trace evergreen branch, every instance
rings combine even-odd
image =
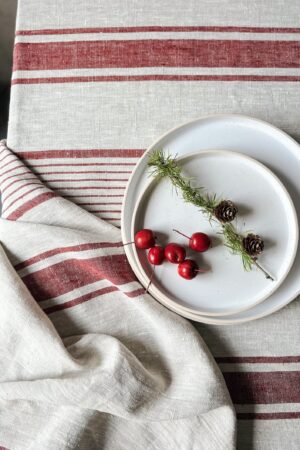
[[[225,245],[230,249],[233,254],[241,256],[243,264],[245,270],[248,271],[252,270],[252,265],[254,264],[254,260],[245,250],[243,246],[243,238],[245,237],[237,232],[232,224],[222,224],[222,229],[225,242]]]
[[[214,210],[221,200],[217,198],[216,194],[212,195],[206,192],[200,187],[193,187],[192,182],[193,180],[182,175],[182,169],[178,164],[176,159],[170,155],[165,155],[162,150],[154,150],[149,157],[148,164],[152,176],[158,179],[168,178],[176,190],[180,190],[182,197],[185,202],[193,204],[201,209],[201,211],[208,215],[209,220],[214,219],[221,227],[221,233],[224,237],[225,244],[233,254],[240,255],[245,271],[251,271],[254,265],[260,269],[265,274],[267,278],[274,279],[257,263],[257,259],[246,252],[243,245],[243,238],[245,237],[236,230],[232,223],[225,224],[218,220],[214,214]]]
[[[208,214],[210,219],[212,218],[214,209],[219,202],[216,197],[216,195],[211,195],[205,192],[203,188],[199,187],[193,187],[192,184],[193,179],[182,176],[181,169],[177,163],[176,158],[173,158],[169,155],[165,156],[162,150],[154,150],[150,156],[148,161],[148,165],[151,169],[151,173],[154,177],[159,179],[164,178],[169,178],[169,179],[175,188],[180,190],[183,200],[188,203],[191,203],[198,207],[204,212]]]

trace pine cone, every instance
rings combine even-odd
[[[246,252],[251,256],[256,256],[262,253],[264,249],[264,242],[260,236],[249,233],[243,240],[243,246]]]
[[[220,221],[225,223],[230,222],[234,220],[238,211],[237,207],[236,207],[232,201],[228,200],[223,200],[218,204],[214,210],[215,217]]]

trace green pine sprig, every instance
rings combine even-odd
[[[243,240],[244,236],[238,233],[231,223],[222,225],[222,232],[225,241],[225,245],[230,249],[233,254],[241,256],[243,264],[245,270],[248,271],[252,270],[252,267],[255,262],[253,258],[246,252],[243,246]]]
[[[245,237],[236,230],[232,223],[224,224],[219,221],[214,215],[214,210],[221,200],[217,198],[216,194],[210,194],[200,187],[193,187],[192,182],[193,180],[184,176],[181,168],[178,164],[176,159],[170,155],[165,155],[162,150],[154,150],[149,157],[148,164],[152,176],[159,179],[168,178],[177,191],[179,190],[184,201],[193,204],[208,216],[209,220],[215,220],[221,227],[221,233],[224,237],[225,245],[230,249],[233,254],[240,255],[245,270],[248,271],[252,270],[253,265],[257,265],[256,260],[247,253],[243,246],[243,238]]]
[[[216,195],[211,195],[204,191],[203,187],[193,187],[192,184],[193,179],[182,176],[182,171],[175,158],[171,157],[171,155],[164,155],[163,150],[155,150],[150,155],[148,162],[148,166],[151,167],[151,175],[159,179],[164,178],[168,178],[177,191],[180,190],[183,200],[188,203],[191,203],[198,207],[212,219],[214,209],[218,205],[219,201]]]

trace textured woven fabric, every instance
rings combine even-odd
[[[147,146],[162,133],[182,122],[210,113],[236,113],[250,115],[269,121],[299,139],[300,61],[300,3],[293,0],[266,0],[262,1],[156,0],[105,1],[19,0],[8,144],[43,181],[53,190],[113,224],[119,227],[122,197],[130,172]],[[300,411],[299,301],[294,301],[290,306],[268,318],[247,324],[225,328],[196,325],[217,360],[224,375],[238,414],[238,444],[241,449],[276,449],[300,447],[299,425]],[[24,188],[10,179],[6,193],[8,198],[4,212],[7,218],[16,218],[26,201],[39,196],[39,186],[24,173]]]
[[[235,413],[223,379],[214,361],[200,337],[189,323],[162,307],[150,297],[136,280],[126,259],[119,230],[57,195],[46,187],[36,177],[36,184],[40,188],[33,198],[26,198],[13,219],[0,219],[2,318],[0,372],[0,444],[12,450],[39,449],[146,449],[192,448],[206,450],[233,449],[235,445]],[[24,179],[22,163],[4,145],[0,143],[0,189],[5,192],[5,169],[9,161],[16,186],[23,184]],[[7,200],[4,192],[3,204],[4,208]],[[28,186],[24,193],[32,189]]]

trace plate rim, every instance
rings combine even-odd
[[[297,253],[299,235],[298,222],[295,206],[288,191],[282,181],[267,167],[262,163],[251,157],[242,153],[225,150],[207,149],[188,153],[178,157],[178,161],[184,160],[202,155],[223,155],[239,159],[249,161],[254,167],[258,166],[262,171],[266,173],[272,182],[276,183],[282,191],[288,203],[288,207],[290,210],[289,221],[293,222],[294,234],[294,242],[289,262],[284,271],[280,281],[276,286],[258,300],[250,305],[234,309],[227,312],[218,312],[216,313],[199,311],[199,312],[192,308],[180,305],[180,308],[191,313],[203,316],[216,317],[221,316],[223,317],[240,313],[248,310],[264,301],[276,291],[284,281],[292,267]],[[138,197],[133,210],[131,225],[131,241],[134,241],[134,227],[138,211],[140,204],[147,192],[155,182],[155,179],[151,178],[145,186],[143,190]],[[178,304],[174,299],[161,292],[159,288],[153,285],[149,286],[149,293],[155,295],[154,298],[158,300],[163,297],[166,303],[170,302],[176,305]],[[133,245],[132,250],[136,265],[140,275],[143,274],[143,280],[146,280],[146,274],[138,257],[138,253],[135,247]],[[145,284],[149,284],[149,279]]]
[[[140,157],[129,178],[124,193],[121,211],[121,237],[123,242],[126,241],[126,237],[124,229],[125,209],[128,197],[128,192],[133,178],[149,152],[151,150],[164,138],[170,134],[175,132],[182,128],[207,120],[216,120],[237,119],[250,121],[274,131],[300,150],[300,144],[291,136],[288,133],[274,125],[266,121],[249,115],[227,113],[221,113],[219,114],[207,114],[181,123],[169,129],[165,132],[158,136],[154,142],[145,150],[144,154]],[[192,317],[181,311],[179,312],[164,305],[164,306],[182,316],[194,321],[204,323],[215,325],[229,325],[240,324],[249,322],[266,317],[278,311],[293,301],[300,293],[300,284],[295,294],[289,296],[283,303],[277,304],[270,306],[266,310],[259,312],[252,316],[248,317],[226,319],[222,318],[211,318],[208,316],[204,316],[193,314]],[[135,265],[132,268],[138,278]],[[128,250],[125,246],[125,252],[128,259]],[[294,150],[290,148],[290,152],[296,154]]]

